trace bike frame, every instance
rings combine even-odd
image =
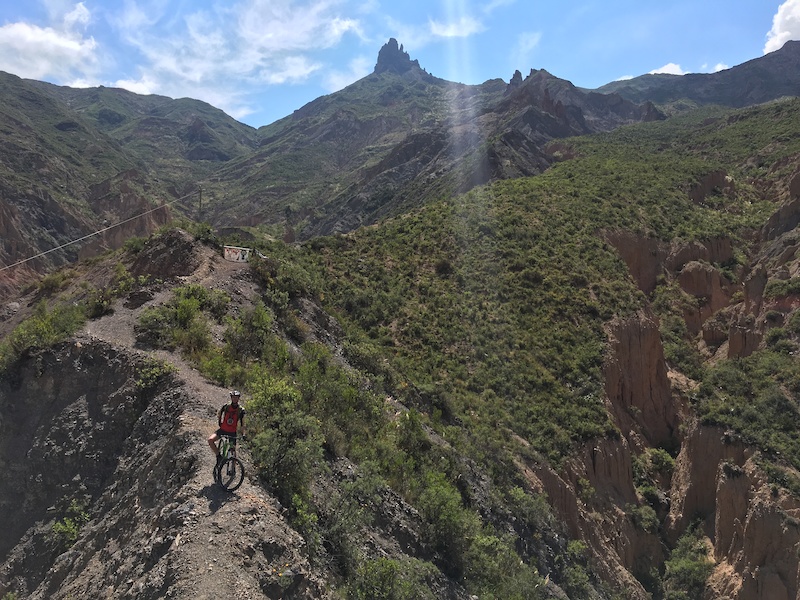
[[[236,435],[220,435],[220,440],[219,453],[222,460],[226,459],[230,456],[236,457]]]

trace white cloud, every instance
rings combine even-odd
[[[74,6],[75,7],[64,16],[64,26],[66,30],[71,31],[80,27],[85,28],[89,23],[91,19],[91,14],[82,1]]]
[[[497,9],[505,6],[509,6],[515,3],[516,0],[493,0],[481,9],[484,13],[489,14],[493,12]]]
[[[113,85],[113,87],[119,87],[140,95],[147,95],[154,94],[156,89],[158,88],[158,83],[150,79],[146,76],[144,76],[138,80],[129,79],[117,80]]]
[[[527,32],[519,35],[512,52],[512,56],[514,61],[514,67],[524,71],[533,66],[532,64],[533,52],[540,43],[542,36],[541,32]]]
[[[362,56],[353,60],[349,63],[347,71],[341,71],[335,70],[331,71],[326,74],[324,84],[328,92],[333,92],[338,91],[369,74],[373,70],[374,64],[374,59]]]
[[[287,83],[298,83],[304,81],[313,73],[321,69],[322,65],[303,56],[289,56],[282,60],[274,62],[268,69],[262,70],[259,74],[259,79],[266,83],[275,85]]]
[[[249,0],[239,4],[230,11],[234,14],[236,26],[232,33],[240,43],[252,44],[263,53],[329,48],[339,43],[344,34],[351,32],[363,38],[360,24],[358,20],[340,17],[334,13],[332,3],[326,0],[314,0],[304,3],[287,0]]]
[[[432,42],[433,37],[429,28],[415,26],[406,24],[389,17],[386,22],[391,33],[390,37],[394,37],[401,44],[403,44],[406,49],[411,48],[415,50],[419,50]]]
[[[649,74],[662,74],[683,75],[687,73],[677,64],[673,63],[669,63],[659,68],[651,71],[650,70]]]
[[[482,32],[486,29],[481,22],[470,16],[465,15],[456,20],[443,23],[438,21],[432,20],[429,21],[429,27],[432,34],[437,37],[451,38],[462,37],[468,37],[474,34]]]
[[[773,24],[771,29],[767,35],[767,41],[763,50],[764,54],[780,49],[787,41],[800,39],[800,0],[787,0],[780,5],[777,12],[773,18]]]
[[[337,11],[337,0],[244,0],[234,3],[219,2],[206,10],[198,9],[188,15],[168,12],[174,8],[160,0],[126,0],[125,9],[115,20],[115,25],[123,38],[143,56],[134,76],[118,81],[117,85],[138,93],[155,93],[175,97],[188,96],[206,101],[237,118],[251,113],[246,100],[259,86],[303,83],[316,74],[322,73],[324,65],[316,56],[317,52],[337,46],[347,34],[364,39],[361,22]]]
[[[714,73],[731,68],[726,64],[721,62],[716,64],[712,69],[708,63],[704,63],[700,68],[699,72],[706,73],[710,72]]]
[[[0,27],[0,69],[23,77],[44,80],[53,80],[59,83],[63,83],[90,75],[96,71],[99,61],[97,55],[98,45],[93,37],[85,35],[83,31],[92,18],[83,3],[72,5],[72,10],[65,14],[61,14],[55,23],[49,26],[41,26],[24,22],[9,23]]]

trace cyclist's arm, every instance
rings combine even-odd
[[[246,433],[245,425],[244,421],[245,417],[245,411],[246,410],[242,409],[239,420],[239,430],[242,437],[245,437]]]

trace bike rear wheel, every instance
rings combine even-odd
[[[234,491],[242,484],[244,476],[244,465],[238,458],[230,457],[218,464],[214,471],[214,478],[217,483],[228,491]]]

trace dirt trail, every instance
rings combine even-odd
[[[160,304],[171,298],[171,290],[157,292],[147,303],[135,308],[126,308],[124,300],[117,301],[112,314],[86,324],[84,334],[136,353],[142,353],[174,365],[191,401],[182,412],[176,437],[183,435],[192,440],[190,451],[197,459],[198,468],[179,494],[178,503],[184,498],[185,519],[170,548],[166,567],[170,572],[169,596],[180,598],[325,598],[321,585],[306,578],[311,570],[302,552],[303,540],[287,523],[281,505],[254,481],[255,470],[245,443],[238,454],[245,464],[247,474],[241,487],[235,493],[228,493],[212,482],[214,457],[207,444],[207,437],[216,430],[216,414],[220,406],[227,401],[229,391],[210,382],[176,353],[165,351],[146,351],[136,348],[134,326],[143,308]],[[225,289],[233,298],[232,304],[249,302],[257,292],[255,285],[242,275],[248,270],[245,264],[228,262],[212,252],[205,251],[203,263],[192,275],[182,278],[186,283],[198,283],[210,289]]]

